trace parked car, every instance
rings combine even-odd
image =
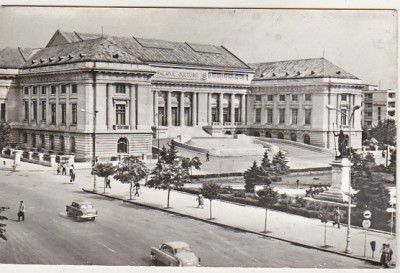
[[[192,251],[190,247],[187,243],[183,242],[175,241],[177,242],[169,242],[162,244],[159,248],[151,247],[151,259],[156,263],[160,262],[161,263],[170,266],[200,266],[200,259]]]
[[[66,211],[68,216],[72,216],[77,218],[77,220],[86,219],[88,219],[94,221],[98,214],[97,210],[94,208],[92,203],[88,201],[77,201],[79,202],[74,202],[73,201],[71,205],[66,205]]]

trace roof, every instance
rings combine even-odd
[[[0,51],[0,68],[18,68],[22,66],[31,55],[35,52],[39,50],[40,49],[24,48],[12,48],[8,47],[1,50]]]
[[[62,32],[58,30],[54,35],[46,47],[40,54],[34,57],[35,60],[39,58],[46,59],[52,57],[58,58],[57,53],[69,55],[69,51],[73,51],[75,55],[79,55],[79,51],[84,51],[85,47],[80,44],[84,43],[86,45],[92,41],[91,45],[96,47],[98,43],[103,43],[107,42],[113,54],[128,55],[125,60],[147,63],[155,63],[176,64],[200,66],[225,67],[232,68],[251,69],[247,64],[242,61],[223,46],[207,45],[183,42],[175,42],[151,39],[146,39],[131,37],[103,36],[96,34],[88,34],[73,32]],[[108,47],[103,47],[101,54],[95,54],[91,56],[93,60],[103,61],[102,57],[109,55]],[[89,55],[89,52],[84,53]]]
[[[174,249],[179,248],[187,248],[191,247],[186,243],[181,241],[175,241],[171,242],[166,242],[165,244],[170,246]]]
[[[325,77],[342,78],[359,79],[351,74],[347,72],[338,66],[329,61],[324,58],[315,58],[313,59],[304,59],[283,61],[273,62],[259,63],[249,64],[256,70],[255,73],[254,80],[288,79],[289,78],[316,78]]]

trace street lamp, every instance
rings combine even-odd
[[[93,125],[92,142],[93,147],[92,150],[92,167],[94,168],[96,164],[96,125],[97,115],[98,111],[96,110],[95,109],[94,113],[88,111],[84,109],[79,109],[83,112],[89,113],[89,114],[93,115],[94,119]],[[96,192],[96,174],[92,174],[94,175],[93,187],[93,191]]]
[[[349,176],[348,206],[348,225],[347,234],[346,247],[345,252],[348,253],[352,253],[351,247],[350,242],[351,244],[351,167],[349,173],[350,178]],[[329,111],[330,110],[334,110],[341,113],[341,114],[346,116],[348,118],[349,128],[349,144],[350,156],[351,158],[352,150],[351,141],[352,121],[354,117],[354,114],[356,110],[360,109],[359,105],[354,106],[351,115],[349,116],[345,113],[331,105],[326,105]]]

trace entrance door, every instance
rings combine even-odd
[[[179,124],[178,113],[178,109],[177,107],[173,107],[171,108],[172,122],[172,126],[178,126]]]
[[[230,122],[230,112],[228,108],[223,108],[223,121],[226,122]]]
[[[189,107],[185,107],[184,110],[184,116],[185,126],[189,126],[193,125],[191,123],[191,112]]]

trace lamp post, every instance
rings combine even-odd
[[[345,252],[348,253],[352,253],[351,246],[351,167],[349,172],[349,176],[348,201],[348,227],[347,232],[346,247]],[[349,116],[345,113],[331,105],[326,105],[329,111],[330,110],[334,110],[343,114],[348,118],[349,128],[349,142],[350,158],[352,153],[351,139],[352,125],[352,121],[354,117],[354,114],[356,110],[360,109],[359,105],[354,106],[350,116]]]
[[[94,168],[96,164],[96,125],[97,115],[98,111],[96,110],[95,109],[94,113],[84,110],[86,109],[81,109],[82,112],[85,112],[90,114],[94,116],[93,126],[92,141],[92,167]],[[93,187],[93,191],[96,192],[96,174],[92,174],[94,175]]]

